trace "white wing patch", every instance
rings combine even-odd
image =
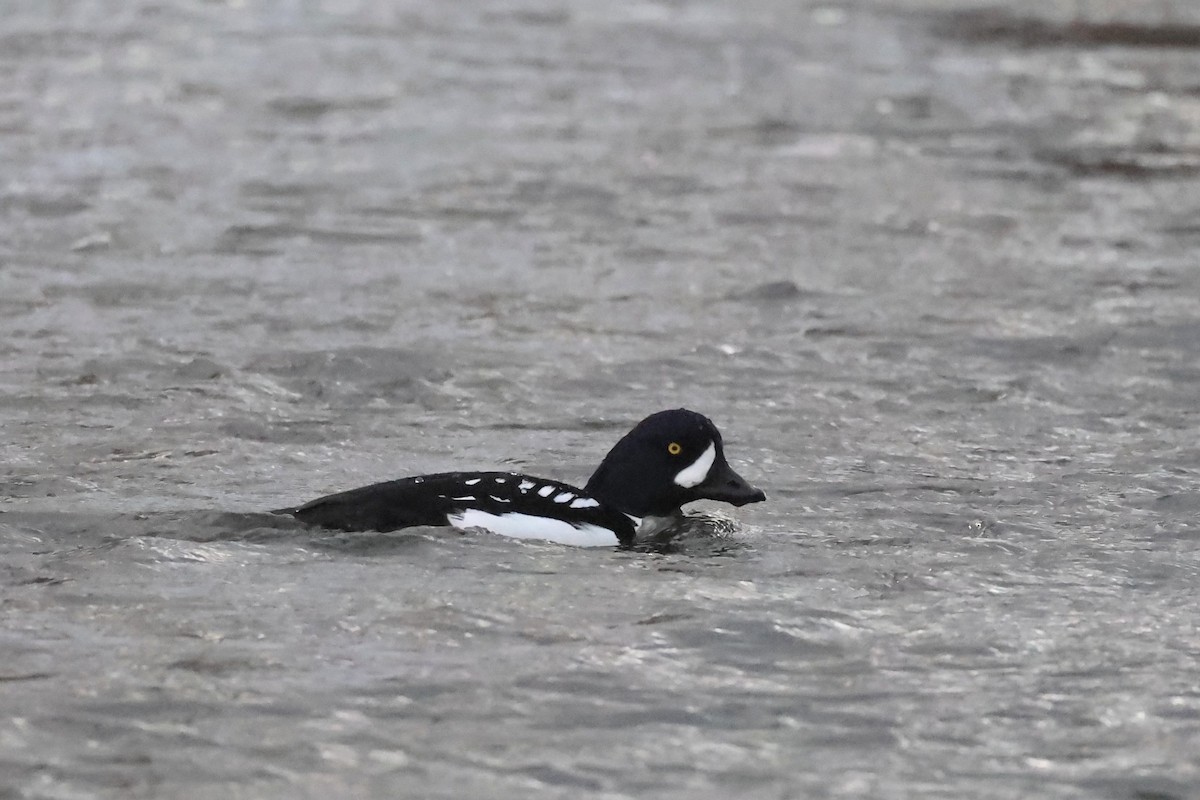
[[[538,490],[538,494],[542,497],[548,497],[556,491],[558,491],[556,487],[551,485],[547,485]]]
[[[493,495],[488,496],[494,501],[504,503],[511,503],[511,500]]]
[[[599,502],[591,498],[581,497],[571,501],[569,508],[578,509],[600,506]]]
[[[449,514],[447,520],[454,527],[459,529],[478,528],[496,534],[514,538],[542,540],[579,547],[615,547],[620,541],[612,530],[591,524],[576,526],[561,520],[517,513],[492,514],[475,508]]]
[[[680,471],[674,478],[674,483],[683,488],[691,488],[703,482],[707,477],[716,457],[715,443],[710,443],[707,449],[689,466]]]
[[[560,503],[565,503],[575,497],[574,493],[565,491],[553,497],[553,502]]]
[[[463,483],[468,486],[472,486],[478,484],[481,480],[479,477],[474,479],[467,480]]]
[[[454,497],[450,499],[457,501],[474,501],[476,498],[473,496],[462,496],[458,497]]]
[[[536,484],[530,481],[522,480],[519,484],[518,489],[523,493],[524,493],[533,488]]]

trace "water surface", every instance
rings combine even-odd
[[[90,2],[12,4],[0,28],[0,426],[0,797],[1166,798],[1200,797],[1197,398],[1200,394],[1200,193],[1200,18],[1188,4],[857,2],[662,3]],[[736,511],[704,505],[674,546],[643,552],[597,551],[433,530],[357,536],[306,530],[262,511],[385,478],[457,468],[512,469],[581,482],[625,429],[651,411],[683,405],[708,413],[723,430],[731,462],[771,499]]]

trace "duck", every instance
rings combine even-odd
[[[323,496],[298,506],[278,509],[272,513],[290,515],[310,526],[350,532],[388,532],[415,526],[448,526],[462,530],[478,529],[508,537],[540,540],[581,547],[628,547],[645,538],[661,534],[682,518],[682,506],[698,500],[718,501],[737,507],[766,500],[765,493],[742,478],[726,461],[721,433],[707,416],[682,408],[656,412],[641,420],[612,447],[582,489],[557,480],[511,472],[489,471],[427,474],[391,480]]]

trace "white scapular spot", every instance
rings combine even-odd
[[[599,507],[599,502],[591,498],[581,497],[574,500],[570,503],[570,508],[577,509],[593,507]]]
[[[523,480],[519,483],[518,487],[521,492],[524,493],[533,488],[537,484],[527,480]]]
[[[476,479],[471,479],[464,482],[466,486],[471,486],[475,485],[479,483],[481,479],[475,478]]]
[[[548,497],[558,489],[550,484],[539,489],[538,494],[542,497]]]
[[[494,481],[498,484],[503,484],[507,482],[507,479],[502,477],[496,477]]]
[[[715,443],[710,443],[707,449],[689,466],[680,471],[674,478],[675,483],[684,488],[691,488],[703,482],[707,477],[716,457]]]
[[[615,532],[600,526],[589,524],[576,526],[562,520],[516,513],[493,514],[476,509],[469,509],[448,515],[447,520],[454,527],[459,529],[478,528],[497,534],[514,538],[543,540],[567,545],[583,547],[612,547],[620,544]]]
[[[553,497],[553,501],[557,503],[565,503],[575,497],[574,493],[565,491]]]

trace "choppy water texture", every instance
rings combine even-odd
[[[1191,3],[861,2],[197,2],[17,0],[0,19],[0,509],[0,798],[216,798],[1189,798],[1200,797],[1200,570],[1197,403],[1200,392],[1200,9]],[[723,429],[733,465],[768,491],[770,502],[736,511],[706,508],[674,546],[658,552],[589,551],[427,530],[384,535],[327,535],[260,512],[382,478],[454,468],[509,468],[580,481],[627,426],[652,410],[682,405],[707,412]]]

